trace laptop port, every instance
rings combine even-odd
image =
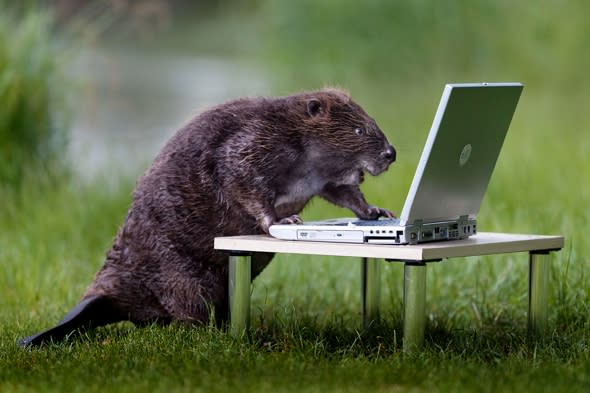
[[[403,235],[403,231],[399,230],[397,231],[396,232],[395,242],[397,243],[400,243],[401,241],[401,236]]]
[[[422,238],[425,239],[431,239],[433,237],[433,233],[430,229],[429,231],[423,231],[422,234]]]

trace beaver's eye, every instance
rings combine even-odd
[[[360,136],[364,134],[364,130],[362,128],[358,127],[354,129],[355,134],[358,136]]]

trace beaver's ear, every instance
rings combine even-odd
[[[307,111],[309,116],[311,117],[322,116],[326,113],[326,109],[324,105],[320,99],[314,98],[312,98],[307,101]]]

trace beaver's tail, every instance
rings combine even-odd
[[[86,298],[78,304],[54,327],[47,330],[22,339],[17,342],[19,346],[24,347],[40,346],[46,343],[53,342],[58,342],[72,334],[92,327],[96,327],[120,321],[126,318],[120,311],[111,298],[103,295],[99,295]]]

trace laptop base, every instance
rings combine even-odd
[[[417,221],[410,225],[400,225],[397,219],[384,219],[371,221],[367,220],[359,220],[355,218],[345,218],[295,225],[274,225],[270,227],[270,234],[275,237],[286,240],[294,240],[328,242],[388,244],[392,245],[415,244],[438,241],[457,240],[466,238],[478,232],[476,220],[465,216],[458,220],[431,222],[425,223]]]

